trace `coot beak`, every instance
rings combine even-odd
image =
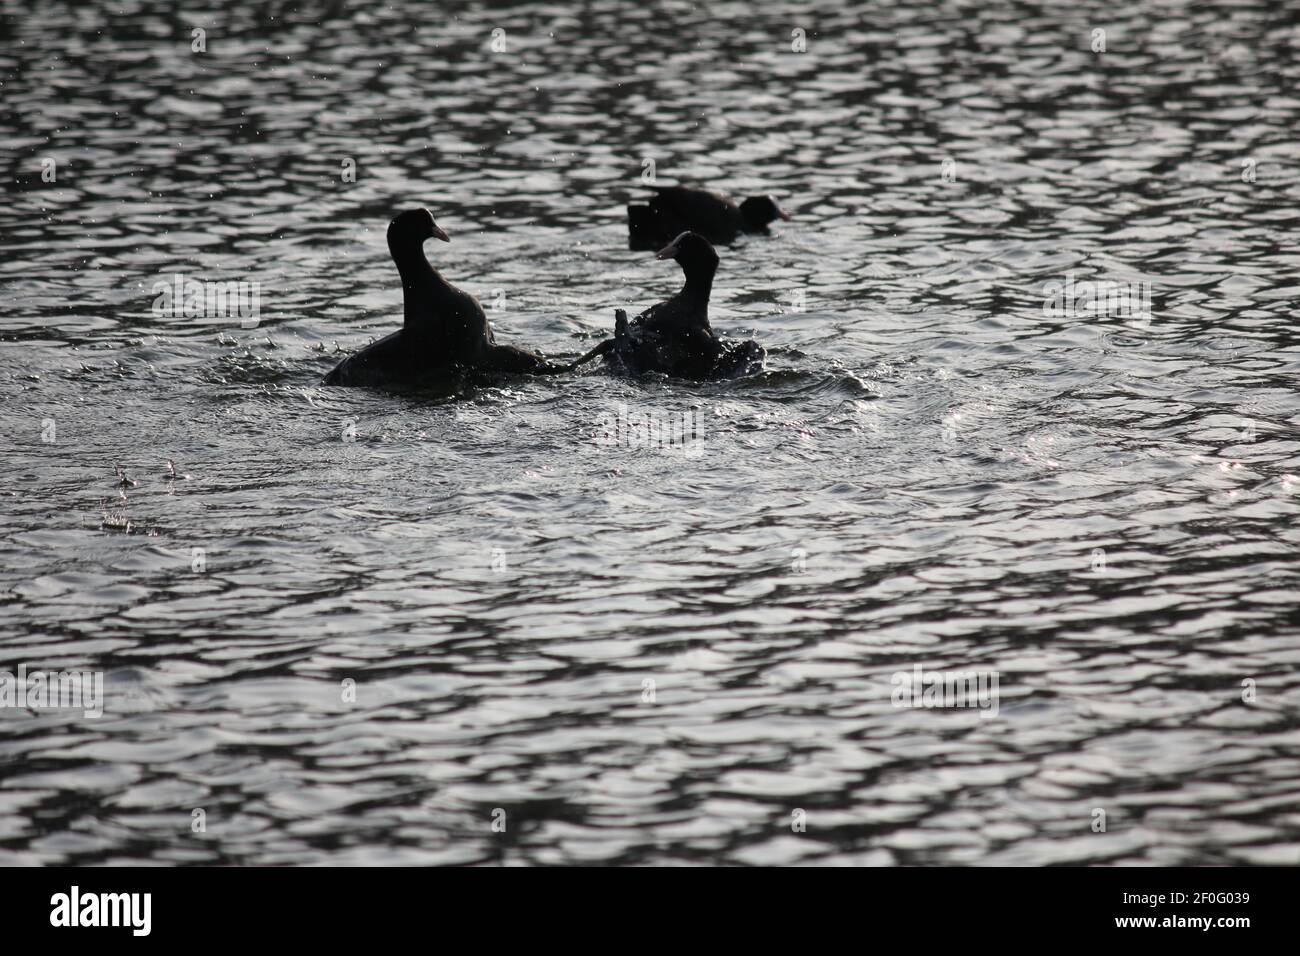
[[[450,239],[444,230],[435,224],[432,228],[432,236],[444,242],[450,242]]]
[[[678,250],[674,242],[659,251],[656,255],[656,259],[661,260],[671,259],[675,258]]]
[[[791,214],[778,205],[777,204],[776,210],[779,217],[784,221],[789,221],[793,218]]]

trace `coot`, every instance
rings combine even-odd
[[[723,244],[733,242],[741,233],[764,233],[769,224],[778,219],[788,220],[792,217],[770,196],[749,197],[739,204],[716,192],[679,186],[655,188],[655,194],[646,205],[628,205],[630,248],[657,248],[684,231],[692,231],[715,243]]]
[[[601,354],[613,368],[635,373],[656,372],[678,377],[700,380],[732,377],[761,369],[765,356],[765,350],[755,342],[732,343],[719,339],[709,325],[708,305],[719,256],[706,238],[694,232],[684,232],[656,255],[660,259],[677,259],[685,275],[685,285],[677,294],[645,311],[630,322],[623,310],[616,310],[615,338],[606,340],[572,363],[571,369]]]
[[[448,283],[430,264],[423,251],[423,242],[429,238],[450,241],[426,207],[402,212],[388,225],[387,242],[402,281],[404,304],[404,327],[346,358],[323,379],[323,385],[393,387],[414,385],[444,377],[457,368],[489,371],[550,374],[565,371],[567,367],[554,365],[530,350],[495,343],[486,315],[476,298]]]

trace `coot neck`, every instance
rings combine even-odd
[[[427,260],[420,241],[409,239],[396,239],[389,237],[389,249],[402,281],[404,302],[404,328],[409,329],[419,329],[428,325],[432,316],[432,305],[436,292],[446,284],[443,279]]]
[[[716,264],[693,263],[688,266],[684,266],[685,282],[682,295],[686,298],[703,303],[708,303],[710,298],[712,285],[717,268]]]

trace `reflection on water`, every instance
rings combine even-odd
[[[193,17],[161,2],[3,5],[0,234],[1,668],[102,671],[106,714],[0,709],[0,863],[431,863],[435,862],[1300,863],[1296,513],[1300,495],[1295,329],[1299,15],[1261,3],[769,4],[243,4]],[[658,179],[777,194],[796,221],[723,250],[712,315],[720,332],[770,347],[763,376],[705,385],[581,376],[463,383],[439,396],[317,389],[338,355],[396,327],[401,293],[382,236],[400,207],[427,203],[454,240],[429,252],[450,277],[485,301],[500,339],[573,356],[611,328],[614,307],[644,308],[679,286],[675,267],[627,249],[623,209],[650,162]],[[895,676],[917,669],[998,675],[998,710],[894,706]],[[176,279],[257,284],[256,317],[155,311],[156,285]],[[690,454],[608,431],[621,406],[638,422],[690,419],[700,430]]]

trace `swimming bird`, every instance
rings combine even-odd
[[[450,239],[427,208],[406,210],[392,220],[386,233],[389,249],[403,284],[404,327],[344,359],[322,380],[323,385],[358,386],[411,386],[447,374],[457,368],[504,372],[553,374],[567,370],[526,349],[496,344],[486,316],[476,297],[448,283],[426,258],[422,244],[432,237],[448,243]]]
[[[790,220],[791,216],[770,195],[749,197],[739,204],[716,192],[679,186],[655,188],[655,194],[646,205],[628,205],[629,245],[634,249],[659,247],[684,231],[694,231],[715,244],[732,243],[741,233],[764,233],[769,224],[778,219]]]
[[[597,356],[604,355],[611,366],[636,373],[653,372],[698,380],[730,377],[760,368],[766,353],[756,342],[730,343],[718,338],[709,325],[708,306],[719,257],[707,239],[694,232],[684,232],[656,254],[658,259],[676,259],[685,274],[685,284],[680,292],[647,310],[629,322],[625,310],[616,310],[615,338],[605,340],[569,366],[573,368]]]

